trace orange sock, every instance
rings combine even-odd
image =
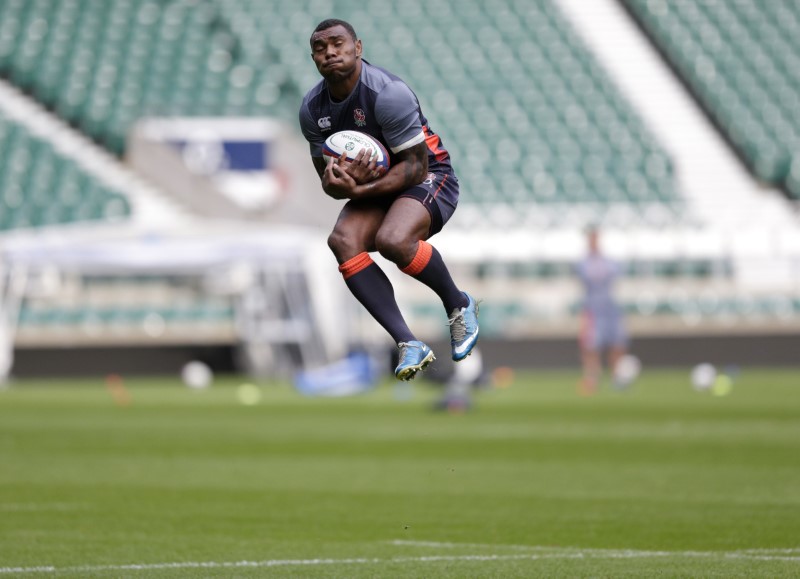
[[[431,288],[441,299],[447,313],[450,314],[454,309],[466,306],[468,302],[467,298],[456,286],[439,252],[432,245],[420,239],[414,259],[405,267],[400,270]]]
[[[362,252],[339,266],[339,270],[342,274],[345,280],[366,268],[367,267],[374,262],[373,261],[367,252]]]
[[[419,240],[417,250],[415,256],[407,266],[401,269],[402,272],[412,276],[418,275],[429,263],[433,254],[433,248],[430,244],[423,240]]]

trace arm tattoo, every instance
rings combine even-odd
[[[424,180],[427,174],[428,158],[426,144],[423,142],[408,149],[400,153],[398,161],[405,162],[405,178],[406,182],[409,186],[418,184]]]

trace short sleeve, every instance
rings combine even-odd
[[[375,103],[375,111],[376,119],[381,127],[383,136],[392,152],[396,153],[409,148],[425,140],[420,117],[419,104],[416,97],[407,85],[400,81],[393,81],[386,85],[380,92]]]
[[[325,140],[320,131],[310,112],[306,102],[304,101],[300,109],[299,116],[299,122],[301,130],[305,138],[309,142],[310,150],[311,157],[322,157],[322,146]]]

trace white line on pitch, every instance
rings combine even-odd
[[[145,564],[93,565],[64,567],[47,566],[29,567],[0,567],[0,574],[47,572],[56,573],[77,572],[112,571],[137,571],[175,569],[203,569],[226,568],[247,568],[293,566],[308,566],[338,564],[363,564],[384,562],[384,559],[352,558],[350,559],[299,559],[248,561],[220,562],[209,561],[203,562],[172,562]]]
[[[573,547],[562,547],[535,545],[531,546],[519,545],[488,544],[401,540],[393,540],[388,543],[399,546],[439,548],[484,549],[505,549],[531,551],[550,554],[563,553],[579,554],[586,557],[601,558],[635,558],[675,556],[682,557],[712,557],[742,559],[771,560],[800,561],[800,556],[791,556],[795,554],[800,555],[800,548],[752,549],[729,551],[678,551],[619,549],[600,549]]]
[[[403,540],[393,540],[388,543],[398,546],[424,547],[439,548],[497,548],[519,550],[537,550],[560,551],[579,548],[565,547],[537,546],[532,546],[507,544],[462,543],[427,541]]]
[[[478,555],[435,555],[411,557],[376,558],[312,559],[298,559],[222,562],[168,562],[164,563],[60,567],[50,566],[20,567],[0,567],[0,574],[49,573],[72,573],[106,571],[141,571],[173,569],[262,568],[288,566],[357,565],[374,564],[415,563],[472,561],[494,561],[560,559],[628,559],[666,557],[713,557],[751,560],[800,562],[800,556],[777,556],[750,554],[743,552],[649,551],[560,548],[534,546],[529,548],[548,552],[501,555],[494,554]]]

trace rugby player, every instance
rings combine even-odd
[[[580,385],[581,393],[589,395],[596,391],[603,367],[602,353],[607,353],[607,362],[613,376],[617,376],[616,367],[618,362],[626,353],[628,345],[628,337],[623,322],[622,312],[613,295],[613,286],[616,279],[620,274],[620,266],[600,252],[599,233],[598,228],[590,227],[587,232],[588,252],[585,258],[576,265],[576,272],[584,287],[584,295],[579,342],[583,371],[583,377]]]
[[[397,344],[400,350],[395,375],[400,380],[411,380],[435,359],[430,347],[415,337],[400,312],[390,280],[368,254],[376,251],[405,273],[431,288],[443,302],[450,326],[452,357],[456,362],[465,359],[476,345],[479,331],[477,303],[474,298],[456,286],[440,254],[428,241],[449,220],[456,208],[459,195],[458,181],[451,165],[450,157],[440,138],[429,126],[416,96],[402,79],[362,58],[362,43],[349,23],[338,19],[328,19],[319,24],[310,37],[311,56],[323,79],[304,96],[299,115],[301,129],[310,146],[311,157],[325,192],[333,198],[347,200],[328,239],[328,244],[337,260],[347,287]],[[363,151],[350,163],[344,156],[327,164],[323,158],[322,147],[327,136],[343,130],[355,130],[368,134],[382,143],[390,153],[390,169],[376,168],[375,158]]]

